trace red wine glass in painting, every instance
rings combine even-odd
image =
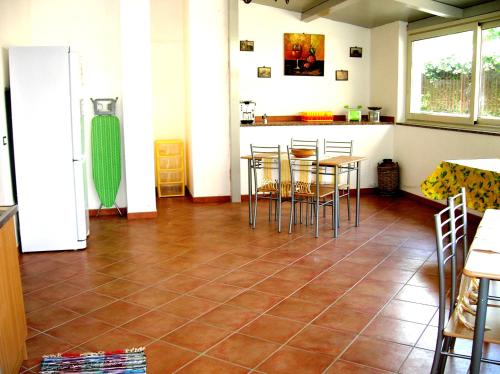
[[[296,65],[295,70],[300,70],[299,64],[299,60],[302,56],[302,45],[297,43],[292,45],[291,56],[296,59]]]

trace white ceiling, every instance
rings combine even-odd
[[[398,20],[412,22],[435,16],[444,17],[451,20],[463,17],[463,9],[486,3],[495,3],[499,1],[459,0],[442,0],[438,1],[430,0],[289,0],[289,5],[283,0],[254,0],[251,2],[259,4],[301,13],[302,19],[308,22],[320,17],[327,18],[336,21],[348,23],[369,28],[375,27]],[[240,6],[252,6],[243,4]]]

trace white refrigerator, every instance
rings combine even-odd
[[[11,47],[9,51],[9,62],[12,117],[12,141],[14,159],[19,223],[20,243],[22,252],[70,250],[85,248],[89,230],[88,217],[83,127],[83,112],[81,94],[81,69],[78,56],[71,52],[69,47]]]

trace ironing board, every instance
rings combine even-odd
[[[101,206],[109,207],[116,206],[115,202],[121,179],[121,152],[120,129],[119,119],[113,115],[99,115],[92,118],[91,129],[92,167],[92,173],[95,187],[101,202]]]

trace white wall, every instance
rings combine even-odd
[[[383,108],[381,114],[386,115],[395,116],[397,121],[404,121],[404,115],[405,77],[406,55],[406,27],[407,23],[398,21],[371,29],[371,78],[370,103],[374,106],[379,106]]]
[[[153,109],[154,139],[178,139],[185,140],[186,117],[185,108],[185,74],[186,66],[184,50],[185,46],[184,23],[185,19],[184,12],[184,1],[174,0],[151,0],[151,36],[153,87]]]
[[[22,44],[29,40],[30,34],[30,26],[29,22],[31,9],[27,0],[20,1],[12,3],[5,1],[0,1],[0,90],[1,88],[0,97],[0,205],[12,205],[14,201],[12,188],[10,171],[11,167],[9,157],[9,143],[3,145],[4,136],[8,138],[6,118],[4,94],[3,89],[8,86],[8,58],[7,47],[12,44]]]
[[[485,135],[443,130],[402,126],[396,126],[394,139],[395,149],[395,158],[400,162],[401,188],[406,191],[422,196],[420,185],[436,168],[442,160],[477,158],[500,158],[500,136]]]
[[[320,152],[323,152],[323,139],[342,141],[353,140],[353,154],[357,156],[364,156],[368,159],[361,162],[361,188],[377,187],[377,164],[385,158],[393,158],[394,152],[394,132],[395,126],[391,125],[338,125],[322,126],[293,126],[245,127],[241,128],[241,136],[240,151],[242,156],[250,154],[250,144],[262,146],[275,146],[279,144],[286,153],[286,146],[290,144],[291,137],[299,139],[320,139]],[[241,160],[241,186],[242,194],[248,194],[247,161]]]
[[[154,169],[153,127],[152,118],[152,85],[150,5],[148,0],[120,0],[121,30],[123,103],[124,141],[126,152],[127,198],[128,213],[156,212]]]
[[[230,192],[229,171],[230,167],[229,150],[229,81],[228,60],[229,56],[228,13],[228,0],[213,0],[209,2],[204,0],[188,0],[186,18],[188,32],[187,49],[187,59],[188,69],[187,92],[189,107],[187,116],[189,129],[188,152],[190,156],[188,185],[191,193],[194,197],[218,196],[229,196]]]
[[[324,19],[318,19],[309,23],[300,21],[300,14],[253,3],[247,5],[243,4],[239,6],[240,40],[254,40],[255,52],[240,52],[240,96],[242,100],[253,100],[257,103],[256,114],[281,115],[297,114],[302,111],[330,110],[337,114],[346,114],[343,106],[370,105],[370,60],[371,50],[369,29]],[[284,33],[325,34],[325,77],[298,76],[284,76]],[[269,66],[273,69],[271,79],[257,78],[257,66]],[[356,46],[363,48],[363,58],[349,58],[349,48]],[[335,81],[335,70],[349,70],[349,81]]]
[[[7,75],[8,69],[6,62],[7,51],[5,49],[13,45],[69,45],[81,55],[83,67],[85,114],[86,155],[90,160],[90,123],[93,113],[90,98],[119,96],[117,115],[121,118],[121,64],[120,31],[119,0],[71,0],[58,0],[36,1],[22,0],[18,1],[0,1],[0,45],[3,49],[3,58],[0,64],[0,86],[2,90],[0,101],[0,127],[4,126],[3,87],[8,85]],[[94,209],[99,208],[99,201],[91,177],[91,166],[89,161],[88,174],[89,208]],[[125,177],[123,177],[117,199],[118,206],[126,206],[125,185]]]

